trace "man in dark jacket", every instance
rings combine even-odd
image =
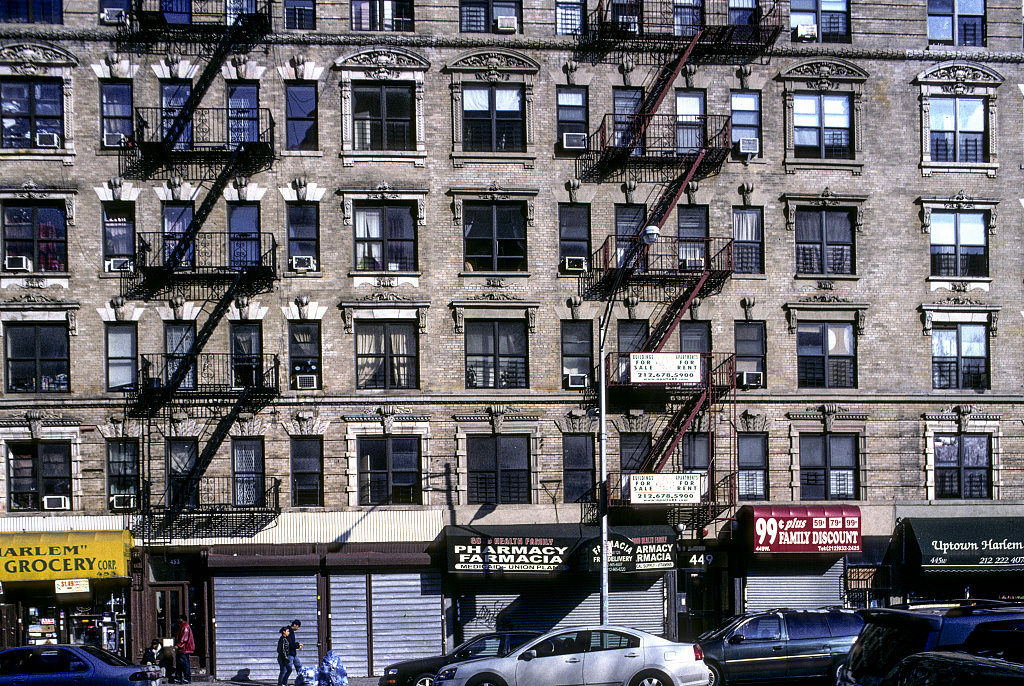
[[[195,644],[193,634],[187,615],[182,613],[175,635],[176,666],[174,678],[169,682],[182,684],[191,682],[191,668],[190,657],[195,651]]]
[[[302,667],[302,663],[297,652],[303,648],[303,644],[297,641],[296,633],[302,622],[298,619],[294,619],[290,626],[289,639],[289,657],[290,665],[297,673]]]

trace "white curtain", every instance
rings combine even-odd
[[[518,112],[521,108],[521,91],[517,88],[500,88],[495,90],[496,100],[495,111],[513,111]]]
[[[472,87],[464,89],[463,94],[464,111],[489,111],[489,91],[485,88],[475,88]]]

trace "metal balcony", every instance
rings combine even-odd
[[[150,179],[156,176],[178,175],[187,180],[208,180],[216,178],[229,165],[234,176],[247,176],[269,169],[274,159],[274,121],[269,109],[219,108],[196,108],[173,141],[167,136],[182,111],[179,107],[136,108],[134,133],[119,149],[120,175],[125,178]]]
[[[584,181],[607,181],[625,177],[627,169],[634,180],[642,182],[658,182],[692,172],[691,178],[699,179],[717,171],[731,151],[731,118],[727,115],[680,116],[668,114],[606,114],[597,129],[588,139],[588,150],[577,160],[577,176]]]
[[[231,38],[235,48],[244,49],[256,39],[269,33],[272,27],[272,0],[133,0],[126,22],[119,37],[121,41],[129,43],[129,47],[145,49],[162,40],[177,42],[181,48],[184,44],[217,43],[232,30]]]
[[[180,477],[169,476],[162,487],[144,480],[142,491],[142,506],[137,514],[126,515],[128,527],[136,537],[152,542],[159,541],[169,542],[176,539],[224,537],[250,537],[272,523],[280,514],[281,479],[255,474],[230,476]]]
[[[200,353],[196,355],[182,354],[153,354],[141,356],[138,388],[128,391],[132,401],[140,407],[159,405],[168,401],[172,394],[176,400],[233,404],[244,397],[251,405],[258,406],[278,396],[280,392],[279,359],[276,354],[250,355],[235,355],[228,353]],[[187,367],[179,387],[175,390],[169,387],[175,372],[182,367]]]
[[[653,505],[636,505],[631,502],[630,495],[629,472],[612,471],[608,472],[608,505],[613,508],[668,507],[675,511],[674,519],[685,523],[692,529],[699,529],[714,521],[724,512],[735,506],[737,502],[737,474],[733,472],[727,473],[716,481],[713,469],[678,469],[669,471],[673,473],[692,472],[702,472],[707,475],[707,490],[701,494],[700,503]]]
[[[640,236],[614,236],[608,236],[600,248],[592,254],[588,271],[581,276],[581,292],[587,299],[608,297],[607,291],[616,283],[622,288],[628,287],[640,300],[659,302],[665,300],[665,287],[677,290],[689,287],[699,287],[698,297],[704,297],[717,292],[733,272],[733,240],[725,238],[694,238],[660,237],[652,245],[644,245]],[[619,280],[619,271],[625,272]]]

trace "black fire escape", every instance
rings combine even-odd
[[[724,0],[601,0],[579,41],[578,57],[592,61],[630,61],[653,68],[636,113],[608,113],[588,139],[588,150],[577,159],[577,177],[584,182],[653,183],[653,202],[636,236],[610,236],[591,257],[589,268],[579,279],[582,297],[609,303],[624,296],[655,305],[649,335],[636,352],[660,353],[693,302],[718,294],[733,272],[733,242],[731,238],[688,238],[660,235],[652,244],[643,240],[641,228],[652,226],[662,229],[690,183],[716,173],[732,150],[730,116],[661,114],[660,106],[686,64],[740,64],[766,56],[783,28],[778,0],[743,2]],[[621,410],[658,399],[661,417],[655,425],[650,453],[636,473],[700,471],[686,468],[683,439],[700,417],[707,417],[709,432],[715,433],[714,412],[726,401],[735,414],[735,354],[720,352],[700,353],[700,380],[692,383],[638,384],[631,381],[630,354],[622,351],[607,355],[605,383]],[[675,506],[674,519],[699,530],[732,509],[736,503],[735,416],[729,424],[730,465],[715,465],[714,454],[722,452],[711,446],[706,489],[699,504]],[[609,473],[608,504],[612,507],[630,505],[625,474]]]
[[[166,179],[169,187],[180,188],[186,182],[207,190],[187,225],[164,226],[160,232],[138,232],[132,267],[121,274],[121,296],[127,300],[160,301],[172,308],[201,307],[196,330],[183,336],[170,351],[140,355],[137,385],[125,393],[125,417],[142,425],[140,503],[130,517],[130,528],[143,545],[187,537],[242,536],[256,532],[278,516],[280,481],[257,471],[249,476],[211,476],[206,473],[236,420],[258,412],[280,395],[278,356],[240,348],[221,353],[203,351],[233,302],[243,306],[251,296],[271,291],[277,276],[276,242],[272,233],[203,230],[204,224],[231,181],[243,186],[249,176],[271,168],[274,158],[274,124],[269,110],[237,107],[215,108],[199,107],[226,58],[252,50],[271,30],[271,0],[133,0],[126,23],[118,35],[119,50],[141,54],[174,54],[206,60],[186,99],[161,106],[136,108],[133,135],[123,142],[119,152],[120,175],[127,179]],[[172,438],[198,435],[198,440],[174,451],[169,446]]]

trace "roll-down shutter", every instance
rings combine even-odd
[[[421,572],[403,573],[375,573],[371,575],[373,654],[373,674],[379,675],[388,664],[417,657],[436,655],[443,652],[443,631],[442,626],[443,608],[440,575],[435,569]]]
[[[785,607],[800,609],[811,609],[826,606],[843,605],[843,585],[844,559],[832,560],[789,562],[781,561],[761,562],[749,568],[746,586],[746,612],[757,612],[772,608]]]
[[[349,675],[356,677],[364,677],[369,675],[367,591],[367,578],[365,572],[356,574],[334,575],[330,576],[330,619],[332,648],[341,658]]]

